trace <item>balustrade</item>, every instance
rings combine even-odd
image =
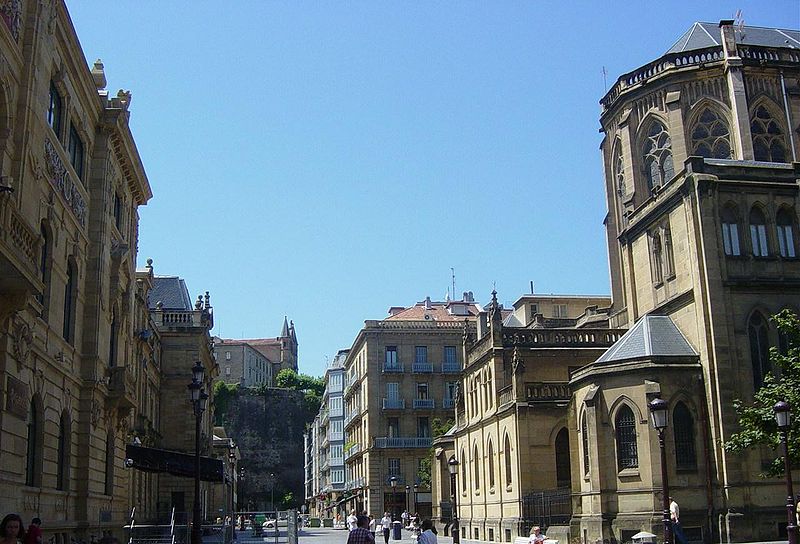
[[[378,448],[429,448],[432,443],[432,439],[429,437],[375,437],[374,447]]]

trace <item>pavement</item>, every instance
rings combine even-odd
[[[343,529],[321,528],[304,528],[300,530],[299,539],[300,544],[346,544],[348,536],[348,531]],[[277,537],[273,529],[259,537],[252,536],[252,531],[237,531],[237,539],[234,544],[281,544],[287,544],[286,528],[281,527]],[[390,539],[389,544],[416,544],[410,531],[404,530],[402,534],[403,538],[399,540]],[[452,538],[439,535],[437,539],[439,544],[452,544]],[[384,544],[383,536],[379,533],[376,537],[376,544]]]

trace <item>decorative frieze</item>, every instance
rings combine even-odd
[[[53,186],[61,195],[65,199],[67,206],[72,212],[81,226],[85,228],[87,211],[85,200],[80,192],[76,187],[68,170],[62,161],[57,149],[48,137],[45,140],[45,159],[48,174],[48,179]]]
[[[15,41],[19,41],[22,24],[22,0],[0,0],[0,16],[10,32]]]
[[[541,402],[564,401],[569,401],[571,397],[571,392],[568,383],[564,382],[530,382],[525,384],[525,392],[526,400],[530,402]]]

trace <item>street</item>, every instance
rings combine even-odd
[[[300,530],[300,542],[304,544],[346,544],[348,535],[348,531],[343,529],[321,528],[304,528]],[[237,531],[237,544],[271,544],[276,542],[276,537],[274,532],[257,537],[253,536],[251,531]],[[389,540],[390,544],[394,543],[401,544],[411,544],[414,542],[411,535],[411,532],[404,530],[402,540]],[[277,542],[283,544],[287,542],[285,527],[281,527]],[[452,544],[452,539],[439,535],[438,540],[439,544]],[[376,537],[376,544],[383,544],[383,537],[379,533]]]

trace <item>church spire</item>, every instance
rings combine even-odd
[[[282,338],[286,338],[290,337],[290,331],[287,316],[285,316],[283,325],[280,337]]]

